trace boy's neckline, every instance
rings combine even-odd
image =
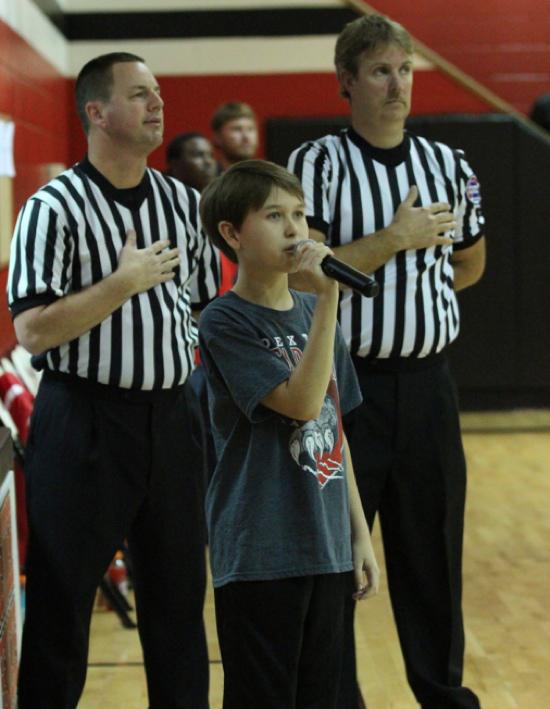
[[[287,292],[291,299],[291,303],[290,307],[275,307],[271,304],[264,303],[259,300],[250,298],[243,294],[237,293],[233,287],[226,294],[236,298],[256,307],[278,313],[287,313],[291,311],[295,308],[296,303],[293,291],[289,288]]]

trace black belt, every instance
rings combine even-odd
[[[446,353],[443,351],[438,353],[428,355],[424,357],[401,357],[379,358],[377,359],[353,355],[352,359],[357,371],[362,372],[374,372],[395,373],[424,370],[439,366],[446,362]]]
[[[44,369],[43,376],[44,381],[60,384],[69,389],[82,391],[100,399],[115,401],[126,401],[130,403],[156,403],[173,400],[181,394],[185,387],[185,383],[171,388],[147,390],[125,388],[107,385],[65,373]]]

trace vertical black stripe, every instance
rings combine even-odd
[[[437,246],[434,250],[434,257],[435,263],[431,268],[428,275],[430,287],[431,301],[431,310],[432,316],[431,321],[433,333],[433,343],[429,353],[434,353],[437,349],[440,336],[441,323],[438,312],[437,306],[438,302],[437,289],[435,280],[436,276],[435,271],[436,265],[442,257],[443,247]],[[413,137],[428,186],[430,197],[432,203],[439,201],[433,171],[430,166],[426,154],[425,147],[418,138]]]
[[[80,259],[80,235],[75,223],[72,233],[74,241],[74,245],[71,274],[71,292],[79,292],[82,288],[81,266]],[[79,346],[79,339],[74,339],[69,344],[69,354],[68,371],[73,374],[78,374]]]
[[[468,199],[466,191],[466,186],[469,178],[464,171],[462,165],[462,157],[459,153],[455,153],[455,156],[457,168],[457,184],[464,188],[461,191],[461,196],[464,201],[465,206],[462,233],[462,238],[466,241],[472,237],[470,222],[472,215],[473,206],[472,202]]]
[[[451,299],[447,297],[446,292],[447,288],[451,290],[454,288],[453,280],[446,272],[450,256],[448,252],[444,251],[442,255],[443,262],[441,265],[441,279],[443,286],[441,293],[441,298],[445,315],[444,318],[445,335],[444,348],[450,343],[451,337],[451,329],[455,329],[457,325],[457,319]],[[447,197],[451,212],[454,212],[458,205],[457,195],[447,171],[445,162],[440,145],[434,142],[430,142],[438,164],[440,172],[444,180]]]
[[[182,373],[182,366],[177,337],[177,326],[175,314],[177,311],[176,307],[177,299],[175,301],[171,296],[165,283],[161,285],[162,296],[167,310],[173,314],[170,321],[171,341],[171,350],[174,369],[174,379],[173,384],[177,384],[181,381]],[[157,189],[161,204],[162,211],[166,221],[167,233],[164,237],[170,239],[172,249],[177,247],[177,227],[175,222],[174,213],[170,206],[167,196],[155,173],[153,176]],[[180,292],[182,280],[181,277],[181,263],[176,270],[175,276],[173,282],[178,292]]]
[[[297,150],[294,156],[294,164],[292,164],[292,155],[288,168],[291,171],[295,174],[303,185],[305,156],[308,151],[313,144],[309,142]],[[313,196],[313,204],[315,204],[315,199]],[[314,215],[317,216],[317,214],[314,209]]]
[[[36,293],[35,254],[36,256],[36,240],[38,220],[42,206],[41,202],[32,199],[31,206],[31,210],[27,230],[28,234],[25,251],[25,258],[27,266],[27,287],[29,293]]]
[[[372,339],[370,349],[368,356],[375,359],[380,353],[382,343],[385,302],[384,291],[385,280],[386,276],[385,271],[386,267],[385,265],[376,270],[375,278],[380,287],[380,293],[374,301],[373,306]],[[374,232],[379,231],[385,227],[382,195],[374,167],[373,160],[368,156],[363,153],[363,160],[367,174],[367,185],[364,187],[369,189],[372,197],[374,212]]]
[[[435,278],[437,277],[435,272],[436,266],[435,264],[429,270],[428,275],[432,300],[432,315],[433,337],[432,345],[429,351],[430,354],[435,353],[437,350],[440,336],[441,324],[439,317],[437,305],[438,301]]]
[[[191,337],[191,329],[192,319],[191,310],[189,306],[189,298],[184,299],[180,299],[177,305],[178,311],[181,318],[182,327],[182,335],[186,343],[190,343]],[[186,346],[183,353],[186,365],[185,370],[188,376],[193,368],[193,354],[191,346]]]
[[[193,189],[184,184],[183,186],[185,190],[187,198],[188,204],[188,216],[189,222],[192,228],[192,233],[197,235],[198,231],[198,205],[197,192]],[[196,249],[196,244],[194,244],[194,245]]]
[[[163,345],[163,323],[162,310],[155,286],[147,291],[147,296],[151,307],[153,331],[153,365],[154,369],[153,376],[153,388],[161,388],[164,380]],[[159,227],[157,217],[156,207],[153,195],[149,194],[146,204],[149,215],[149,221],[152,243],[159,241]],[[140,235],[144,243],[143,227],[140,212],[135,212],[133,216],[136,233]]]
[[[165,191],[156,174],[152,176],[155,183],[156,190],[160,200],[162,212],[166,222],[167,233],[161,236],[162,239],[169,239],[171,248],[177,248],[178,246],[177,234],[178,232],[173,211]],[[182,281],[181,276],[181,263],[176,269],[174,278],[174,282],[178,288],[180,286]]]
[[[109,384],[115,386],[119,386],[122,378],[122,358],[123,340],[122,317],[123,313],[122,306],[111,314],[110,360],[109,365]],[[123,220],[118,207],[107,195],[102,194],[109,208],[112,219],[113,226],[109,227],[107,220],[106,223],[109,228],[109,236],[106,236],[113,246],[113,251],[116,253],[113,240],[117,231],[123,245],[126,240],[126,232]],[[119,256],[117,256],[117,268]]]
[[[391,350],[390,356],[397,357],[401,355],[404,338],[407,278],[406,253],[403,249],[395,254],[395,267],[396,271],[395,280],[395,317],[393,333],[393,344]],[[386,167],[393,206],[393,211],[395,214],[401,203],[401,199],[395,167]]]
[[[181,227],[177,230],[182,232],[185,236],[185,244],[177,244],[180,248],[184,247],[186,258],[189,265],[189,275],[191,270],[191,266],[197,257],[197,251],[198,247],[197,238],[197,229],[193,230],[189,229],[188,220],[183,210],[179,200],[175,180],[167,180],[167,184],[170,189],[175,216],[181,221]],[[188,205],[190,211],[195,210],[196,214],[198,210],[197,202],[194,195],[194,191],[186,187],[181,182],[180,184],[185,190],[186,196],[193,201]],[[196,218],[194,223],[198,224]]]
[[[53,278],[53,269],[55,257],[55,247],[56,243],[55,239],[49,238],[50,234],[57,235],[57,214],[51,210],[48,215],[48,225],[47,230],[48,236],[46,240],[44,251],[43,282],[48,284],[52,282]]]
[[[439,169],[444,181],[447,198],[449,204],[452,212],[454,212],[456,201],[455,192],[451,181],[448,175],[447,175],[445,163],[440,146],[436,143],[430,143],[439,166]]]
[[[322,177],[326,159],[326,153],[325,149],[321,149],[314,162],[314,189],[313,194],[314,214],[325,221],[325,218],[323,206],[324,201],[323,196],[323,181]],[[328,178],[330,181],[330,173]]]
[[[424,306],[422,288],[422,277],[426,267],[425,259],[426,249],[418,249],[416,252],[416,270],[417,272],[415,294],[415,321],[416,325],[414,343],[410,355],[412,357],[416,357],[421,350],[425,337],[425,327]],[[409,185],[409,188],[413,186],[417,186],[417,183],[410,154],[406,158],[406,168]],[[414,206],[420,206],[420,199],[418,196]]]
[[[144,337],[142,321],[141,306],[139,300],[139,295],[132,296],[131,303],[133,328],[134,344],[133,342],[134,363],[131,388],[143,389],[144,377],[144,364],[143,353]]]
[[[425,145],[416,137],[412,136],[413,141],[422,166],[432,203],[439,201],[433,172],[428,162]]]
[[[192,239],[188,229],[187,218],[183,210],[178,197],[178,194],[175,180],[167,180],[167,184],[171,194],[173,208],[176,217],[180,220],[183,225],[185,233],[187,236],[187,241],[186,246],[189,259],[189,252],[196,250],[196,244],[192,244]],[[179,184],[183,187],[183,183]],[[191,190],[188,191],[193,194]]]
[[[340,177],[342,182],[348,175],[350,193],[346,195],[346,199],[351,199],[352,209],[352,240],[364,235],[364,229],[361,204],[361,195],[359,182],[354,170],[347,137],[343,134],[342,137],[342,144],[346,161],[346,169],[342,173]],[[351,297],[351,329],[350,352],[356,355],[361,345],[362,310],[361,296],[354,292]]]
[[[111,315],[110,359],[109,366],[109,375],[108,380],[110,385],[115,386],[119,386],[121,381],[122,369],[122,307],[118,307]]]
[[[334,246],[338,246],[342,244],[341,227],[341,205],[342,199],[343,181],[342,177],[345,173],[345,166],[341,158],[340,152],[339,151],[337,156],[339,168],[338,173],[340,177],[338,181],[335,199],[333,221],[330,225],[330,243]]]
[[[203,231],[203,244],[198,256],[198,260],[197,264],[189,263],[189,272],[192,273],[192,271],[197,270],[196,282],[198,290],[199,304],[209,301],[206,283],[206,272],[207,266],[209,266],[209,270],[217,269],[217,259],[215,258],[213,250],[207,251],[207,238]],[[208,265],[205,263],[206,253],[211,253],[211,259]]]
[[[74,241],[72,237],[70,229],[68,227],[64,227],[63,234],[63,241],[64,247],[62,265],[62,269],[60,279],[60,287],[65,292],[68,283],[71,266],[71,260],[74,248]]]

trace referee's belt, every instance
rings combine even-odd
[[[363,357],[356,355],[352,355],[352,360],[357,370],[365,372],[377,372],[392,373],[420,371],[443,365],[447,360],[446,352],[442,351],[422,357],[403,357],[375,358]]]
[[[63,386],[68,390],[85,392],[89,395],[100,399],[114,401],[125,401],[129,403],[156,403],[172,401],[182,393],[186,386],[187,382],[171,388],[147,390],[124,388],[100,383],[65,373],[45,369],[43,373],[43,381]]]

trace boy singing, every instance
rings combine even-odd
[[[207,494],[207,516],[218,631],[225,676],[223,709],[296,709],[301,708],[336,709],[341,664],[344,597],[349,591],[358,599],[377,593],[379,574],[340,419],[361,401],[353,367],[337,325],[338,287],[319,267],[330,249],[308,239],[302,188],[297,178],[283,168],[265,161],[249,160],[236,164],[207,187],[201,199],[201,219],[213,243],[230,259],[239,263],[238,277],[233,289],[208,306],[201,317],[200,344],[209,387],[211,418],[218,463]],[[288,274],[299,271],[315,295],[288,290]]]

